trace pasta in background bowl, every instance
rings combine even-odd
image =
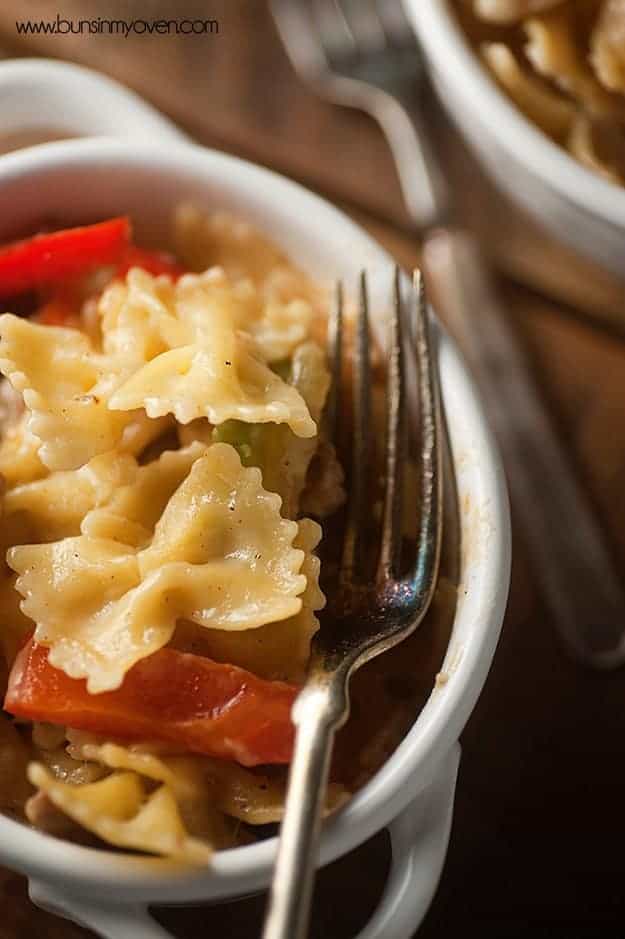
[[[625,186],[625,5],[618,0],[492,0],[457,0],[458,13],[468,34],[492,74],[522,112],[548,135],[567,149],[580,163],[618,185]]]
[[[622,46],[616,26],[623,16],[621,0],[441,0],[403,0],[428,61],[439,98],[488,173],[508,196],[543,226],[546,232],[622,279],[621,253],[625,229],[625,190],[622,185],[624,161],[625,95],[623,91]]]
[[[198,483],[204,492],[217,464],[258,497],[276,529],[271,548],[280,554],[285,585],[279,619],[252,628],[264,630],[306,613],[306,626],[297,632],[303,657],[320,598],[315,589],[304,603],[307,586],[315,581],[314,545],[319,533],[314,522],[304,525],[294,507],[302,473],[281,474],[274,447],[259,447],[268,472],[243,464],[259,441],[263,423],[253,435],[213,437],[212,419],[185,411],[173,448],[149,441],[144,422],[132,428],[139,392],[137,358],[174,367],[148,371],[144,389],[155,406],[146,420],[172,423],[173,388],[190,366],[188,346],[200,344],[193,301],[185,292],[225,290],[221,275],[194,274],[156,285],[146,270],[130,275],[97,315],[107,319],[107,353],[88,304],[80,332],[81,366],[67,377],[85,383],[82,367],[86,360],[118,419],[98,427],[120,454],[113,467],[87,432],[71,442],[71,462],[57,446],[64,405],[58,403],[59,387],[44,375],[29,376],[18,359],[23,321],[5,320],[3,362],[32,389],[37,431],[49,435],[47,458],[59,467],[42,476],[31,440],[12,433],[10,443],[26,477],[7,475],[8,495],[26,485],[47,493],[38,504],[52,505],[51,477],[72,473],[72,496],[46,517],[47,532],[10,559],[35,605],[30,608],[49,641],[56,643],[57,620],[48,617],[38,576],[68,537],[72,543],[66,559],[82,573],[91,558],[85,538],[100,542],[95,564],[114,573],[122,592],[110,600],[132,615],[138,597],[159,568],[203,567],[223,549],[223,542],[201,545],[184,523]],[[451,341],[437,326],[440,369],[461,513],[460,589],[443,663],[435,650],[420,691],[424,707],[412,709],[407,725],[391,730],[399,746],[372,737],[371,730],[385,701],[383,676],[393,672],[392,659],[384,659],[379,682],[361,694],[366,710],[345,742],[342,759],[353,778],[354,795],[323,827],[320,864],[343,854],[389,824],[398,878],[391,878],[371,935],[383,936],[390,912],[400,910],[409,935],[425,912],[438,879],[448,839],[460,733],[486,677],[502,621],[509,578],[509,520],[502,472],[476,397]],[[162,816],[175,808],[185,829],[169,828],[169,844],[185,844],[189,861],[123,854],[52,837],[7,816],[0,817],[0,860],[29,876],[35,902],[90,924],[106,936],[122,937],[141,927],[145,935],[163,935],[141,912],[142,904],[216,900],[267,886],[276,845],[275,837],[217,851],[206,865],[201,845],[218,842],[223,819],[248,812],[243,824],[271,822],[279,815],[282,792],[278,772],[254,767],[252,750],[238,747],[238,763],[203,754],[203,779],[191,752],[172,753],[169,745],[106,739],[85,727],[65,732],[37,723],[33,736],[40,760],[30,778],[63,815],[68,805],[62,764],[90,768],[80,784],[87,797],[82,819],[96,819],[103,800],[120,807],[97,834],[111,841],[135,822],[131,840],[163,831]],[[392,278],[391,260],[368,236],[326,203],[287,180],[232,158],[178,143],[170,147],[89,139],[51,144],[0,158],[0,190],[5,208],[0,233],[4,242],[40,229],[43,221],[54,217],[68,227],[126,215],[132,218],[137,245],[159,248],[167,244],[172,215],[180,204],[196,206],[202,219],[229,216],[245,219],[244,227],[220,229],[221,255],[210,257],[236,282],[236,243],[244,232],[269,232],[274,248],[264,242],[258,258],[286,255],[310,284],[328,288],[337,276],[352,284],[363,266],[370,274],[372,306],[381,343]],[[233,350],[245,364],[252,348],[264,343],[263,364],[279,353],[269,372],[290,388],[266,426],[294,438],[302,460],[310,453],[311,427],[298,399],[293,398],[296,349],[318,344],[304,309],[286,319],[272,313],[270,324],[252,316],[254,303],[246,314],[249,329]],[[109,608],[70,603],[65,611],[76,623],[77,645],[58,645],[64,666],[86,676],[67,680],[100,685],[92,700],[115,694],[118,677],[89,647],[93,632],[81,630],[90,615],[101,625]],[[224,631],[209,653],[214,663],[235,661],[278,691],[276,715],[298,674],[285,674],[279,641],[243,663],[243,644],[236,632]],[[124,344],[128,296],[133,290],[156,294],[157,341]],[[165,647],[131,665],[128,672],[163,655],[202,656],[193,616]],[[309,381],[316,352],[300,370],[300,395],[313,422],[321,383]],[[333,483],[299,501],[308,513],[332,510]],[[86,505],[89,532],[66,535],[62,525]],[[23,796],[25,758],[10,763],[15,785],[14,812]],[[195,815],[197,786],[210,789],[212,813]],[[134,358],[131,376],[109,367],[120,356]],[[283,342],[295,343],[289,374],[283,369]],[[176,608],[193,594],[190,581],[172,597]],[[272,601],[271,576],[264,576],[265,617]],[[279,514],[275,485],[282,478],[285,516]],[[76,581],[71,579],[53,602],[66,603]],[[289,640],[288,668],[296,668],[298,656]],[[189,240],[189,250],[202,248],[198,233]],[[205,264],[189,257],[185,264],[199,271]],[[168,484],[152,489],[151,473]],[[83,404],[97,411],[101,395]],[[297,299],[315,305],[317,292]],[[334,791],[334,801],[343,801],[344,789]],[[93,507],[94,489],[105,498]],[[253,745],[276,746],[271,737]],[[13,400],[6,408],[19,421]],[[242,420],[222,413],[223,423]],[[254,300],[247,287],[241,302]]]

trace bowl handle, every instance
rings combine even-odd
[[[69,920],[92,931],[104,939],[172,939],[171,934],[158,925],[148,912],[146,906],[120,906],[100,904],[93,900],[72,897],[46,884],[30,879],[29,884],[29,897],[37,907],[55,915]]]
[[[100,136],[123,138],[146,138],[172,144],[188,143],[190,139],[171,122],[141,98],[115,81],[93,70],[73,64],[54,60],[25,58],[0,62],[0,100],[1,134],[8,144],[13,140],[19,146],[18,139],[24,137],[25,145],[63,137]]]
[[[441,873],[449,839],[460,752],[460,744],[455,744],[443,760],[433,782],[414,799],[389,825],[392,850],[391,869],[383,897],[373,917],[356,939],[410,939],[422,920],[433,898]],[[89,900],[71,897],[46,884],[31,880],[29,887],[30,897],[37,906],[88,928],[105,939],[173,939],[170,935],[151,918],[144,906],[105,906]]]
[[[410,939],[423,919],[434,896],[441,874],[450,836],[456,782],[461,750],[457,742],[445,756],[432,783],[415,798],[389,825],[392,854],[392,861],[387,884],[380,903],[368,924],[355,939]]]

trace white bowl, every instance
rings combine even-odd
[[[427,909],[439,876],[447,845],[459,751],[457,740],[484,683],[501,627],[509,585],[510,541],[507,495],[499,460],[473,386],[450,338],[438,327],[440,372],[462,515],[461,589],[445,666],[449,681],[436,688],[404,741],[374,778],[323,828],[320,864],[344,854],[388,824],[393,842],[393,865],[384,900],[363,936],[369,939],[408,939]],[[85,139],[45,144],[0,157],[1,240],[50,216],[77,223],[129,212],[140,231],[167,230],[173,206],[184,200],[241,214],[266,231],[313,276],[326,280],[340,276],[353,283],[363,266],[372,273],[374,310],[389,298],[392,259],[362,230],[329,204],[287,179],[232,157],[190,145],[169,123],[110,83],[88,74],[92,99],[85,131],[128,128],[127,133],[150,136],[150,142]],[[85,923],[111,939],[167,935],[144,914],[145,904],[209,901],[245,894],[269,885],[277,839],[217,853],[209,869],[192,869],[166,860],[134,857],[72,845],[0,816],[0,861],[29,876],[35,902]],[[63,101],[81,94],[83,70],[55,63],[0,63],[0,112],[5,88],[30,97],[24,111],[35,116],[39,83],[49,106],[51,86]]]
[[[625,190],[586,169],[552,141],[524,116],[498,87],[469,45],[455,16],[450,0],[403,0],[406,11],[411,18],[430,67],[430,72],[440,100],[487,171],[510,197],[527,210],[555,237],[623,279],[623,251],[625,243]]]

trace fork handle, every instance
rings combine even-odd
[[[625,596],[602,530],[540,399],[529,371],[529,366],[493,288],[490,272],[475,239],[468,233],[443,228],[428,235],[424,247],[424,266],[436,307],[460,343],[482,395],[483,403],[502,450],[516,513],[515,519],[530,549],[536,575],[549,603],[555,626],[571,652],[585,664],[604,669],[620,666],[625,660]]]
[[[322,804],[324,799],[334,736],[339,722],[339,716],[332,707],[332,698],[329,684],[302,690],[293,710],[293,720],[297,729],[295,747],[289,775],[288,790],[263,935],[263,939],[305,939],[308,927],[321,824]]]

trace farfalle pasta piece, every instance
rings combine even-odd
[[[211,781],[207,775],[206,766],[218,761],[193,756],[165,755],[159,752],[154,752],[144,745],[128,746],[103,740],[71,730],[68,751],[74,759],[86,761],[86,765],[100,765],[109,769],[131,771],[154,782],[165,784],[175,797],[181,816],[189,833],[206,840],[215,848],[229,847],[233,842],[233,830],[215,803]]]
[[[95,456],[116,448],[137,452],[155,435],[162,431],[163,422],[152,422],[141,412],[131,414],[114,411],[107,406],[110,394],[120,382],[120,375],[107,358],[95,352],[89,339],[77,329],[41,325],[9,314],[0,316],[0,369],[16,390],[22,393],[28,412],[26,427],[40,442],[38,453],[43,464],[50,470],[76,469]]]
[[[177,632],[174,642],[181,649],[197,650],[199,644],[203,654],[216,661],[233,662],[265,679],[299,682],[303,681],[310,653],[311,638],[320,626],[316,613],[325,606],[325,597],[319,586],[320,563],[314,552],[321,538],[321,527],[311,519],[303,519],[298,524],[298,533],[293,545],[305,552],[301,572],[306,578],[306,588],[301,596],[302,606],[299,612],[289,618],[267,624],[251,632],[235,632],[220,630],[205,631],[199,638],[197,628],[181,626]]]
[[[216,806],[206,778],[204,758],[158,754],[140,746],[124,746],[118,743],[104,741],[89,735],[70,731],[71,740],[68,746],[68,753],[76,760],[85,761],[85,765],[106,767],[118,771],[130,771],[152,781],[166,785],[175,798],[185,826],[190,833],[207,841],[215,848],[231,847],[233,830]]]
[[[625,0],[606,0],[602,5],[599,17],[591,37],[591,62],[599,79],[606,88],[616,92],[625,92]]]
[[[222,268],[212,267],[202,274],[186,276],[178,284],[178,293],[200,285],[205,293],[205,315],[220,315],[225,310],[235,329],[243,331],[251,336],[264,361],[273,362],[288,358],[296,347],[307,338],[313,315],[312,303],[298,297],[283,300],[274,289],[267,295],[256,287],[249,277],[233,280],[229,279]],[[134,274],[130,276],[145,277],[145,274]]]
[[[598,118],[625,119],[625,100],[607,91],[598,81],[588,62],[587,47],[583,37],[587,31],[575,15],[576,11],[565,6],[548,13],[527,20],[523,25],[528,39],[525,48],[526,55],[537,72],[554,83],[584,107],[587,113]]]
[[[122,745],[105,741],[77,731],[70,731],[68,751],[75,760],[95,761],[111,769],[132,771],[166,785],[171,789],[183,811],[190,815],[196,805],[209,803],[213,810],[252,825],[263,825],[278,822],[282,819],[286,789],[284,776],[270,776],[259,771],[247,769],[234,762],[204,757],[169,754],[156,745]],[[330,783],[327,790],[326,813],[333,811],[347,799],[346,790],[340,784]],[[198,830],[189,823],[188,829],[195,834]],[[211,842],[217,844],[213,835]]]
[[[146,749],[141,746],[125,745],[105,740],[84,732],[69,730],[68,736],[67,754],[76,761],[81,761],[98,763],[113,770],[123,770],[133,772],[157,782],[166,784],[179,796],[194,797],[203,785],[199,765],[201,758],[190,756],[163,755]]]
[[[122,543],[139,547],[150,540],[154,525],[168,499],[188,472],[193,461],[205,450],[197,444],[183,450],[164,454],[161,459],[145,466],[139,466],[134,456],[113,452],[96,457],[78,470],[51,473],[42,479],[14,487],[5,494],[0,540],[3,561],[8,547],[26,544],[42,544],[77,536],[81,533],[107,539],[115,537]],[[0,570],[0,647],[7,662],[12,662],[26,635],[34,629],[34,622],[22,612],[19,606],[20,594],[15,590],[15,574],[6,567]],[[107,508],[100,510],[101,504],[107,504]]]
[[[164,753],[158,746],[134,745],[127,746],[102,740],[82,732],[70,731],[68,751],[75,760],[93,761],[111,769],[131,771],[157,782],[167,784],[179,802],[196,803],[201,801],[211,804],[215,810],[250,824],[262,825],[278,821],[282,818],[285,793],[284,778],[273,778],[259,772],[253,772],[234,762],[194,756],[188,757]]]
[[[295,299],[285,303],[273,299],[267,301],[260,316],[256,319],[250,319],[240,327],[249,332],[267,362],[275,362],[288,358],[299,343],[303,342],[308,335],[313,314],[312,306],[305,300]]]
[[[55,806],[86,829],[108,843],[116,846],[174,858],[196,864],[206,864],[210,859],[212,851],[208,844],[189,835],[185,828],[175,799],[169,787],[162,785],[149,795],[137,774],[130,772],[115,772],[101,780],[89,784],[75,785],[58,781],[40,764],[31,763],[27,771],[30,782],[46,795]]]
[[[131,771],[157,782],[167,784],[179,801],[195,802],[201,800],[211,803],[218,811],[252,824],[265,824],[280,820],[285,793],[284,780],[272,780],[263,774],[250,771],[233,762],[194,756],[181,756],[162,752],[161,747],[146,745],[124,745],[106,741],[83,732],[70,731],[68,751],[75,760],[94,761],[114,770]]]
[[[115,489],[110,492],[106,500],[100,499],[101,506],[85,513],[81,521],[80,531],[89,537],[107,539],[139,549],[150,543],[155,527],[169,500],[188,474],[193,464],[205,451],[206,447],[197,441],[179,450],[163,452],[158,459],[139,467],[135,460]]]
[[[576,107],[573,102],[554,91],[540,78],[524,71],[511,50],[503,43],[484,43],[481,47],[482,57],[492,73],[520,110],[532,121],[546,133],[560,140],[565,140],[576,114]]]
[[[128,273],[124,282],[115,282],[104,291],[98,304],[101,326],[103,352],[114,360],[126,363],[127,369],[131,373],[142,365],[171,348],[188,343],[190,334],[184,323],[177,318],[175,307],[176,292],[170,278],[162,276],[156,277],[138,268],[133,268]]]
[[[299,571],[304,560],[304,552],[292,546],[298,531],[297,523],[281,518],[279,497],[264,490],[259,469],[243,467],[236,451],[226,444],[215,443],[194,463],[188,476],[170,500],[155,529],[151,545],[137,556],[142,577],[152,576],[157,581],[183,581],[187,594],[178,615],[208,627],[237,630],[253,628],[300,612],[302,602],[299,596],[306,588],[306,579]]]
[[[83,535],[46,545],[17,546],[8,552],[7,562],[19,575],[16,585],[23,597],[22,610],[36,622],[35,639],[50,648],[49,662],[73,678],[86,678],[90,693],[118,688],[131,665],[167,644],[179,619],[186,619],[212,629],[246,630],[297,614],[303,605],[300,596],[306,588],[306,577],[299,573],[305,553],[292,546],[298,524],[280,518],[280,497],[262,490],[260,470],[243,468],[234,448],[216,443],[194,462],[188,475],[170,499],[155,529],[150,545],[141,551],[111,539]]]
[[[287,423],[296,434],[306,437],[315,435],[316,427],[301,396],[268,367],[250,338],[238,331],[231,305],[215,298],[210,278],[186,275],[175,285],[168,285],[172,307],[161,316],[167,325],[160,327],[168,348],[135,372],[111,395],[108,405],[114,411],[130,411],[143,408],[152,419],[171,413],[182,424],[204,417],[216,425],[232,418],[253,423]],[[129,273],[128,280],[140,280],[146,290],[155,279],[144,272],[136,270]]]
[[[129,455],[112,452],[95,458],[78,470],[59,471],[49,474],[42,479],[16,486],[6,493],[3,506],[4,512],[1,542],[6,546],[51,542],[80,534],[80,527],[84,517],[99,504],[108,502],[121,486],[137,472],[137,461]]]
[[[235,345],[217,343],[205,347],[187,346],[168,351],[150,362],[123,385],[111,398],[110,407],[122,411],[144,406],[150,417],[157,417],[171,412],[182,425],[205,416],[215,425],[233,419],[254,423],[288,423],[295,433],[307,437],[314,436],[316,429],[300,396],[248,350],[235,351]],[[238,361],[238,368],[234,370],[233,361]]]
[[[474,10],[476,15],[481,18],[496,23],[505,24],[517,22],[534,13],[550,9],[561,4],[564,0],[474,0]]]
[[[126,622],[127,608],[133,597],[132,592],[140,581],[136,556],[127,547],[108,540],[79,536],[44,545],[26,545],[12,548],[6,556],[9,564],[19,575],[15,586],[24,598],[21,605],[23,612],[36,623],[35,638],[50,648],[50,663],[73,678],[88,678],[89,690],[94,693],[119,686],[127,669],[136,661],[162,646],[161,636],[145,636],[146,628],[131,630]]]
[[[185,277],[176,286],[167,278],[155,278],[137,268],[128,273],[127,285],[114,284],[101,298],[102,351],[96,351],[90,339],[77,329],[44,326],[7,314],[1,318],[0,368],[23,397],[29,412],[25,428],[39,440],[38,457],[49,470],[76,469],[94,456],[115,449],[138,453],[166,428],[165,415],[173,414],[181,423],[206,416],[215,424],[231,418],[254,422],[286,422],[299,436],[314,436],[316,427],[301,396],[269,368],[254,342],[238,331],[233,311],[255,306],[248,295],[240,303],[231,287],[208,277]],[[306,330],[305,318],[287,331],[284,317],[276,304],[268,306],[268,316],[250,317],[238,314],[276,356],[289,351]]]
[[[111,388],[111,379],[104,365],[94,352],[88,339],[78,330],[40,325],[5,313],[0,319],[0,369],[18,391],[22,392],[26,406],[29,410],[28,429],[41,440],[39,454],[42,461],[49,469],[69,469],[81,466],[94,456],[116,446],[130,417],[107,410],[107,401]]]

